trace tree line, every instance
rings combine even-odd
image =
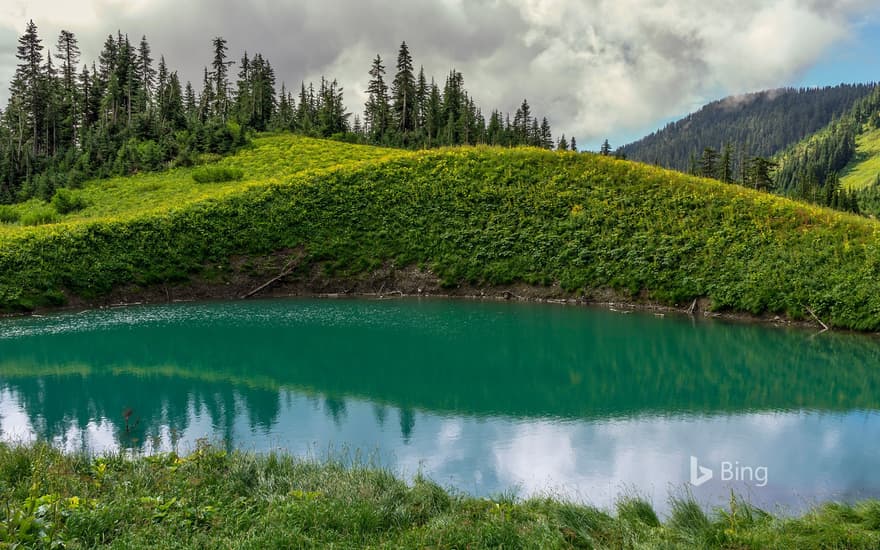
[[[870,95],[875,89],[874,83],[816,88],[787,88],[731,97],[710,103],[693,113],[638,141],[622,147],[618,152],[630,159],[688,172],[695,156],[698,161],[707,146],[721,152],[727,143],[744,152],[734,158],[734,170],[738,172],[743,168],[737,164],[740,157],[747,159],[758,157],[770,158],[825,127],[834,120],[847,114],[856,102]]]
[[[730,99],[710,104],[698,112],[641,141],[619,149],[617,155],[634,154],[637,159],[653,154],[677,168],[685,143],[690,146],[725,135],[743,137],[723,142],[720,148],[705,145],[700,152],[692,149],[687,158],[686,168],[679,168],[693,175],[712,178],[856,213],[875,212],[876,190],[855,191],[843,189],[840,183],[840,174],[856,155],[856,138],[864,128],[880,127],[880,88],[873,84],[843,85],[821,89],[783,90],[773,94],[754,94],[738,100],[745,105],[733,105]],[[805,140],[783,149],[774,150],[779,144],[811,128],[827,117],[829,123]]]
[[[414,148],[480,144],[577,149],[575,138],[554,140],[548,119],[535,115],[525,99],[512,115],[494,109],[486,115],[465,87],[462,73],[451,70],[442,85],[416,67],[406,42],[401,43],[393,75],[388,75],[382,58],[377,55],[369,70],[368,98],[362,115],[348,112],[340,83],[322,76],[318,84],[302,82],[297,92],[282,82],[279,91],[274,67],[262,53],[245,54],[236,62],[229,59],[227,41],[221,37],[213,38],[211,63],[205,67],[198,92],[190,81],[184,84],[162,55],[156,61],[145,35],[136,45],[121,31],[107,37],[97,61],[82,63],[77,37],[71,31],[62,30],[51,52],[44,45],[32,20],[18,40],[16,68],[6,108],[0,112],[0,203],[11,203],[36,197],[49,200],[59,188],[76,187],[87,179],[192,165],[205,153],[226,154],[245,144],[249,131],[289,131],[308,136],[395,147]]]
[[[861,211],[878,214],[875,185],[857,192],[842,190],[840,186],[840,174],[855,157],[857,150],[856,139],[863,131],[880,128],[880,88],[876,88],[870,95],[856,102],[848,113],[832,122],[829,126],[808,140],[780,155],[780,168],[777,180],[778,187],[782,192],[814,202],[857,212]]]

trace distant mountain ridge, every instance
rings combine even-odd
[[[637,141],[619,148],[618,153],[630,159],[686,172],[707,147],[719,151],[726,145],[731,144],[737,153],[733,164],[741,163],[741,159],[753,157],[771,157],[827,126],[835,119],[849,112],[855,103],[869,95],[876,87],[875,83],[862,84],[845,84],[821,88],[784,88],[728,97],[708,104],[697,111]]]

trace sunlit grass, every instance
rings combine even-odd
[[[243,180],[197,184],[191,175],[199,168],[180,168],[158,173],[151,172],[132,176],[90,181],[74,193],[85,201],[86,207],[80,211],[66,215],[46,216],[52,209],[45,201],[35,199],[22,204],[4,207],[5,211],[15,213],[15,220],[10,219],[6,224],[0,216],[0,237],[22,233],[23,227],[48,223],[128,219],[141,215],[181,208],[196,202],[223,197],[228,194],[271,183],[285,182],[304,171],[325,169],[338,165],[379,159],[406,153],[396,150],[346,144],[287,135],[267,135],[253,140],[253,145],[234,156],[219,160],[215,166],[234,168],[244,172]],[[43,223],[25,223],[29,217]]]
[[[842,172],[841,184],[844,188],[859,190],[875,183],[880,175],[880,129],[871,129],[858,136],[856,142],[857,148],[855,157]]]

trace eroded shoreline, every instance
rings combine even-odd
[[[244,298],[256,289],[277,277],[290,257],[290,251],[257,258],[234,257],[228,264],[206,266],[202,272],[192,275],[189,280],[145,286],[127,285],[95,298],[86,298],[66,292],[67,304],[53,307],[38,307],[34,311],[0,314],[0,318],[20,317],[55,313],[171,303],[297,298],[366,298],[377,299],[412,298],[453,299],[553,304],[600,308],[625,314],[636,312],[653,313],[658,316],[675,315],[778,327],[792,327],[825,330],[820,323],[811,319],[792,319],[788,316],[772,314],[755,315],[747,312],[712,311],[709,299],[701,298],[687,304],[665,304],[647,297],[646,293],[634,298],[612,289],[596,289],[579,293],[568,292],[557,285],[541,286],[518,283],[497,286],[464,284],[448,287],[432,272],[413,266],[403,268],[387,265],[368,274],[345,277],[328,276],[321,265],[314,265],[281,278],[255,295]],[[834,331],[851,332],[847,330],[831,327]]]

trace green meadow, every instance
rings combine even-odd
[[[646,298],[669,304],[688,304],[697,297],[707,297],[715,310],[808,317],[810,311],[836,327],[869,330],[880,329],[880,295],[876,281],[880,270],[879,225],[874,221],[710,180],[592,154],[562,153],[529,148],[470,147],[408,152],[283,135],[265,135],[254,140],[252,147],[208,165],[235,176],[224,181],[197,183],[192,174],[203,167],[90,182],[52,204],[33,202],[3,209],[0,227],[0,307],[12,312],[65,303],[70,296],[97,297],[123,285],[148,285],[186,280],[209,264],[228,261],[232,255],[259,255],[300,246],[306,256],[301,270],[319,264],[325,273],[337,276],[361,276],[387,264],[428,268],[446,285],[557,285],[574,295],[609,288],[638,299]]]
[[[871,129],[860,134],[856,140],[856,156],[844,170],[841,175],[841,185],[848,189],[863,189],[877,182],[880,175],[880,129]]]

